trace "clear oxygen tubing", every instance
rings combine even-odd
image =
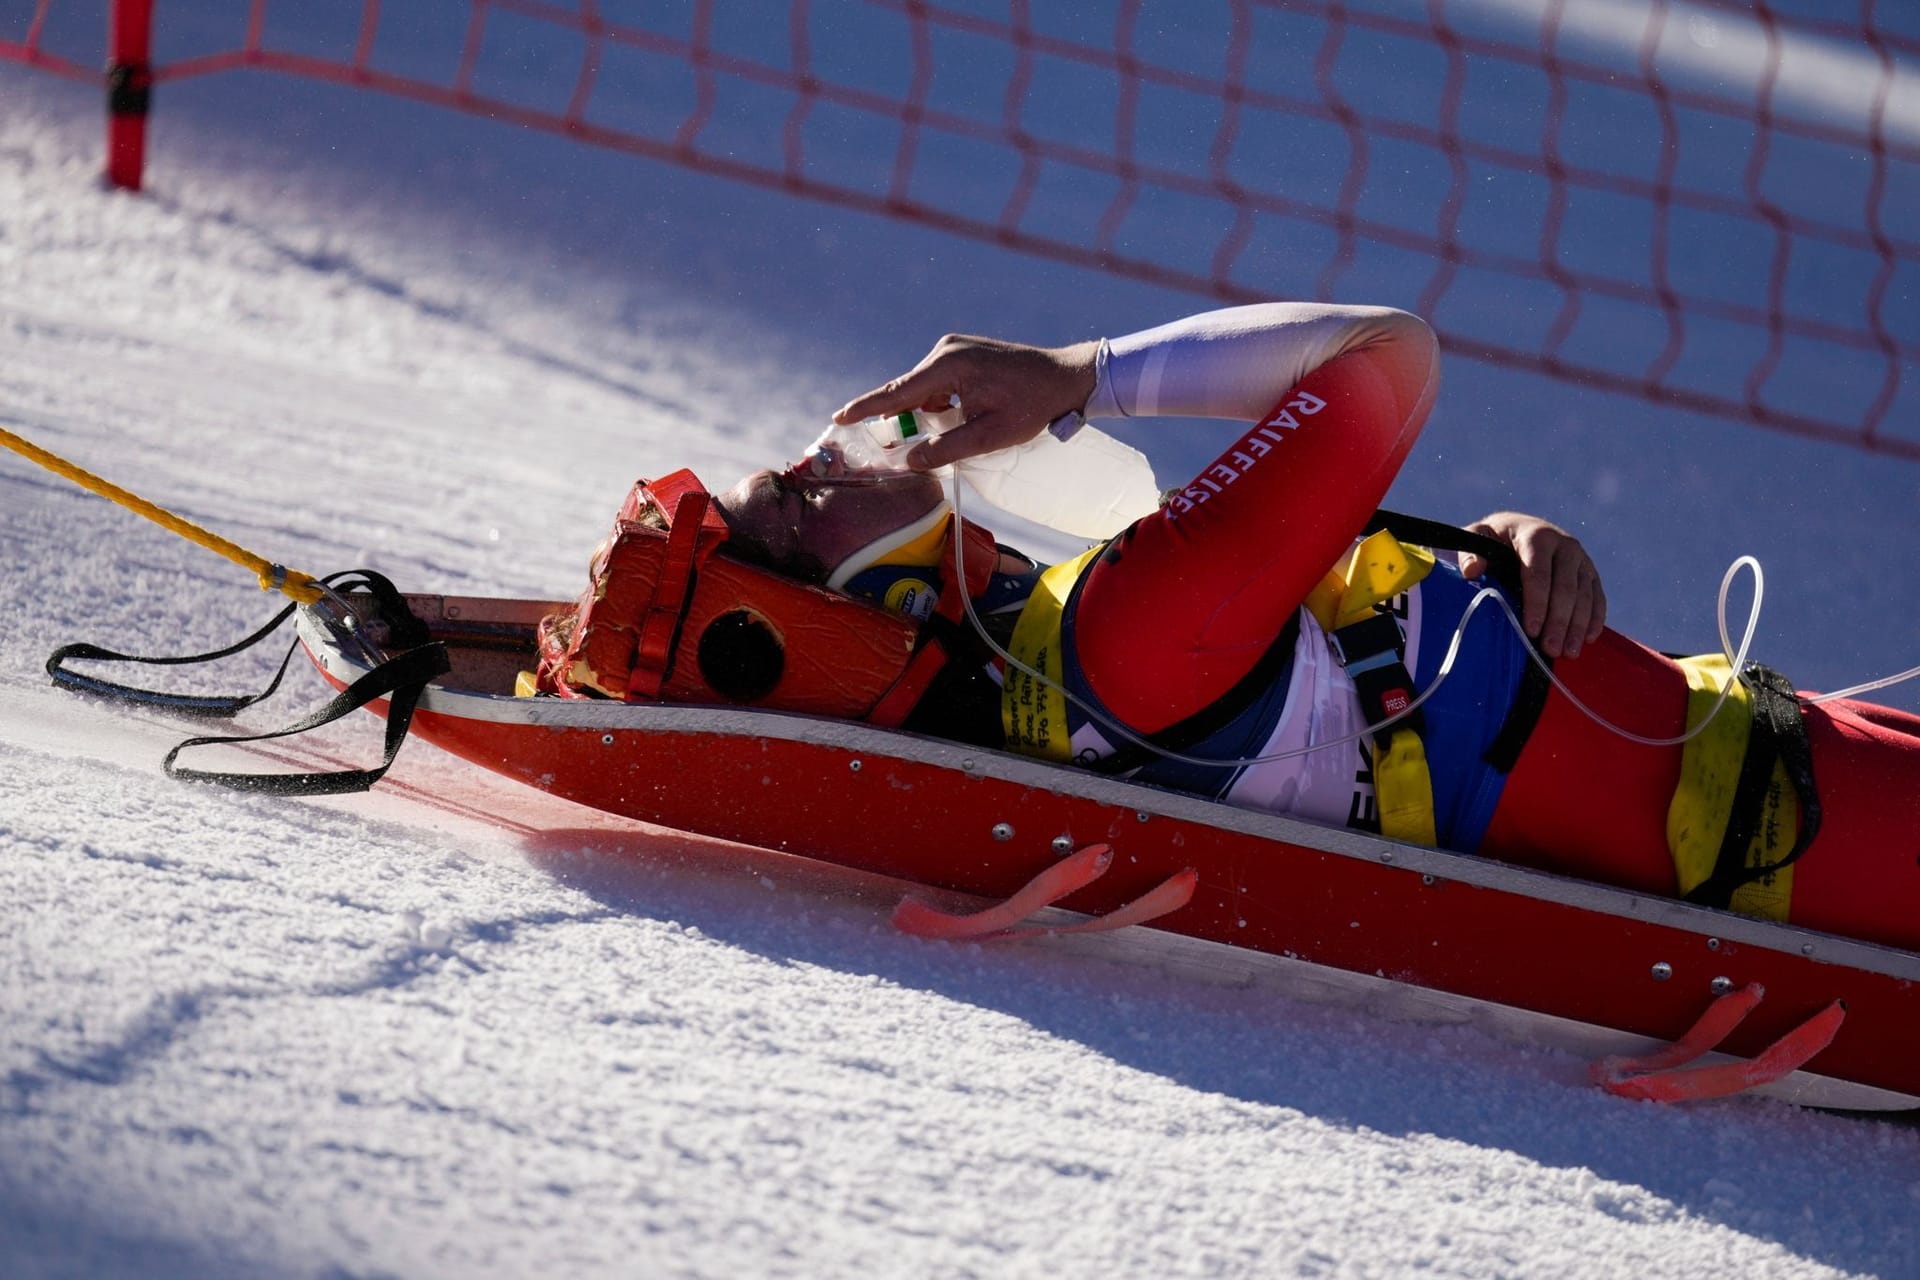
[[[1204,767],[1234,768],[1281,760],[1354,743],[1413,714],[1451,674],[1471,618],[1486,600],[1493,600],[1524,644],[1529,657],[1573,706],[1603,728],[1628,741],[1650,746],[1680,745],[1703,733],[1730,697],[1753,641],[1764,600],[1764,573],[1757,558],[1745,554],[1729,565],[1719,588],[1715,613],[1723,652],[1731,664],[1731,672],[1706,716],[1695,727],[1677,736],[1661,738],[1643,736],[1607,720],[1572,693],[1532,645],[1510,603],[1492,587],[1482,587],[1465,608],[1439,668],[1428,687],[1401,712],[1367,728],[1342,737],[1269,754],[1225,759],[1209,759],[1188,755],[1156,744],[1008,653],[987,632],[968,597],[963,602],[967,618],[988,648],[1010,666],[1053,688],[1107,732],[1169,760]],[[1742,568],[1750,570],[1754,580],[1754,596],[1740,644],[1735,650],[1727,628],[1727,599],[1734,580]],[[965,582],[963,522],[958,485],[950,474],[946,481],[955,521],[956,577]],[[1843,690],[1803,700],[1809,703],[1822,702],[1884,687],[1920,675],[1920,666],[1899,674]]]
[[[1848,698],[1889,687],[1920,676],[1920,666],[1915,666],[1894,674],[1846,688],[1812,696],[1803,695],[1801,700],[1810,705],[1815,705],[1839,699]]]

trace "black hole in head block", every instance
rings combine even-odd
[[[697,651],[698,667],[707,684],[723,697],[736,702],[752,702],[767,696],[779,683],[784,670],[784,648],[779,636],[762,616],[745,609],[737,609],[718,616],[701,635]]]

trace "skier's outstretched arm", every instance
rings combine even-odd
[[[1438,364],[1431,333],[1417,317],[1387,308],[1274,302],[1208,311],[1122,337],[1048,348],[971,335],[944,335],[913,369],[849,401],[834,417],[841,424],[917,408],[942,409],[957,395],[968,414],[966,424],[915,449],[911,465],[923,470],[1024,443],[1061,416],[1080,411],[1090,418],[1177,416],[1259,420],[1305,374],[1352,349],[1373,348],[1379,357],[1396,350],[1405,357],[1394,362],[1416,398],[1430,405]]]

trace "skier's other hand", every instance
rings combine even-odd
[[[963,425],[915,447],[908,457],[909,466],[923,471],[968,458],[1017,446],[1034,438],[1055,419],[1084,407],[1095,386],[1096,341],[1058,348],[1040,348],[983,337],[950,334],[943,337],[912,370],[848,402],[833,418],[840,425],[915,409],[942,410],[957,396],[967,416]]]
[[[1551,657],[1577,657],[1583,645],[1598,638],[1605,626],[1606,599],[1596,566],[1579,540],[1562,528],[1536,516],[1510,511],[1491,514],[1467,526],[1468,530],[1490,536],[1512,547],[1520,559],[1525,600],[1522,619],[1527,634],[1538,640],[1541,649]],[[1484,557],[1470,554],[1462,557],[1461,568],[1465,577],[1478,578],[1489,568]]]

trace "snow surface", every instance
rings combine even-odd
[[[53,645],[82,638],[166,654],[225,644],[274,609],[238,570],[9,456],[0,457],[0,1232],[6,1276],[944,1275],[1920,1276],[1920,1134],[1754,1100],[1670,1110],[1602,1097],[1572,1057],[1186,979],[1154,967],[1125,938],[987,949],[906,941],[885,925],[893,887],[806,862],[620,821],[502,783],[416,743],[373,795],[310,803],[202,792],[166,782],[157,761],[191,726],[53,692],[39,669]],[[0,415],[11,427],[248,546],[313,572],[370,564],[412,590],[568,595],[631,479],[688,464],[714,481],[791,452],[835,404],[908,363],[948,328],[1054,341],[1139,327],[1195,308],[1194,301],[386,100],[244,75],[177,87],[156,118],[153,192],[134,199],[98,188],[97,96],[0,66]],[[1773,573],[1759,652],[1812,687],[1831,687],[1912,663],[1916,468],[1458,363],[1394,503],[1450,519],[1517,504],[1561,517],[1597,552],[1623,629],[1668,648],[1713,648],[1710,593],[1732,555],[1755,550]],[[1167,472],[1199,462],[1222,438],[1188,426],[1141,438]],[[287,756],[364,759],[375,747],[371,721]],[[320,693],[308,674],[244,723],[269,728]],[[264,658],[191,683],[234,690],[264,681]]]

